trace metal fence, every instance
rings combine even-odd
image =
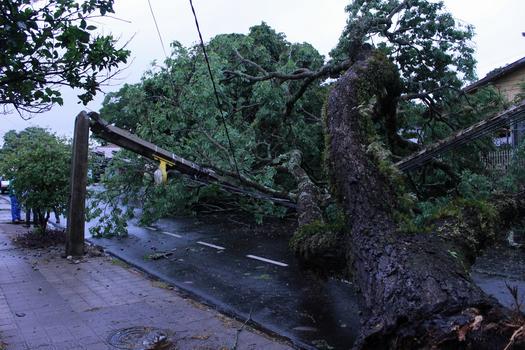
[[[525,160],[523,157],[519,157],[516,153],[516,149],[512,148],[508,148],[506,149],[502,149],[482,154],[480,154],[481,161],[487,170],[507,171],[513,162],[521,167],[525,167]]]

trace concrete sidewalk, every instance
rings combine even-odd
[[[21,349],[127,349],[144,349],[144,333],[149,330],[150,338],[160,334],[166,334],[173,345],[165,349],[291,349],[288,345],[260,333],[203,305],[186,298],[176,290],[160,282],[149,279],[144,274],[125,265],[119,261],[106,256],[86,258],[78,262],[60,258],[63,248],[31,250],[17,248],[11,244],[11,237],[28,231],[21,225],[11,225],[8,199],[3,195],[0,199],[0,349],[14,350]]]

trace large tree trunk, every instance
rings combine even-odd
[[[334,191],[347,217],[347,246],[356,282],[360,288],[370,314],[357,347],[369,349],[456,348],[490,349],[503,348],[512,334],[513,329],[504,325],[507,313],[494,299],[487,296],[472,282],[461,260],[450,253],[448,242],[434,234],[417,234],[400,232],[393,215],[399,203],[389,177],[382,173],[366,150],[369,140],[364,128],[365,122],[359,108],[364,96],[373,95],[380,99],[385,89],[397,76],[391,72],[395,70],[385,58],[376,53],[368,53],[359,59],[338,81],[329,95],[326,121],[328,166]]]

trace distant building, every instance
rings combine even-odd
[[[104,158],[109,159],[113,158],[114,154],[118,152],[121,148],[119,146],[112,144],[107,144],[109,145],[95,147],[94,152],[94,153],[105,156],[104,157]]]
[[[106,144],[108,145],[95,147],[91,150],[95,156],[90,162],[91,166],[88,170],[88,176],[93,182],[98,183],[105,171],[107,166],[116,153],[122,149],[118,146],[113,144]]]
[[[501,93],[508,102],[514,102],[518,94],[522,92],[522,88],[525,83],[525,57],[520,59],[503,67],[495,69],[490,72],[483,78],[464,88],[465,93],[474,93],[479,89],[488,86],[492,86]],[[510,126],[506,131],[502,130],[495,140],[497,146],[509,145],[516,147],[525,137],[525,120]]]
[[[521,88],[525,81],[525,57],[520,59],[503,67],[495,69],[490,72],[483,78],[466,87],[464,90],[467,93],[472,93],[479,89],[488,85],[494,86],[509,102],[514,100],[515,97],[522,91]]]

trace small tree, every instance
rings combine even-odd
[[[34,212],[35,222],[40,232],[45,234],[50,212],[54,211],[59,215],[64,213],[66,209],[69,189],[70,159],[71,155],[70,144],[65,140],[42,128],[30,127],[20,132],[10,131],[4,135],[4,145],[0,153],[0,169],[8,178],[12,179],[11,184],[19,200],[25,208],[31,208]]]

